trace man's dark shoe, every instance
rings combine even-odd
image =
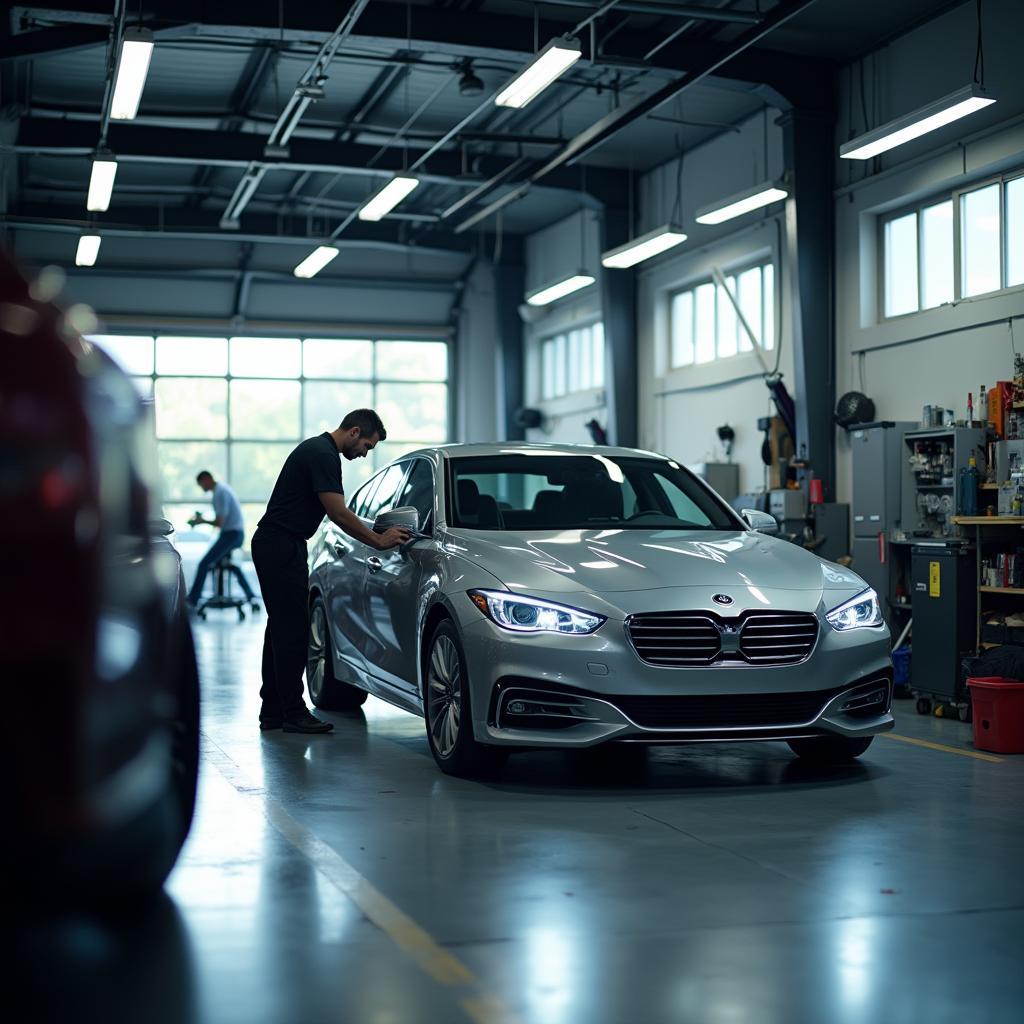
[[[282,725],[283,731],[308,734],[327,733],[333,731],[334,727],[333,723],[320,720],[306,709],[292,718],[284,720]]]
[[[260,731],[265,731],[274,730],[282,728],[282,720],[278,719],[261,719],[259,725]]]

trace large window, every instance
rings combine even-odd
[[[603,323],[599,322],[576,329],[543,340],[541,344],[541,399],[554,399],[565,395],[604,387],[605,378],[604,367],[605,352]]]
[[[164,512],[179,531],[187,529],[187,520],[197,508],[206,511],[210,501],[194,482],[197,471],[206,469],[235,488],[246,518],[246,546],[264,509],[285,457],[300,439],[337,427],[346,411],[359,407],[377,408],[390,436],[365,459],[343,463],[344,488],[351,494],[379,467],[413,449],[448,440],[448,353],[446,342],[355,339],[145,336],[105,335],[89,339],[110,353],[134,379],[144,396],[152,397]]]
[[[672,296],[670,309],[671,363],[673,368],[707,363],[753,350],[751,339],[725,289],[711,280],[694,285]],[[770,351],[775,346],[775,300],[773,264],[765,262],[725,275],[725,281],[730,293],[736,300],[745,322],[761,347]]]
[[[988,294],[1024,284],[1024,175],[972,187],[884,218],[881,227],[883,316],[890,319],[974,296]]]

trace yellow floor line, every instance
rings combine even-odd
[[[1001,763],[1004,759],[998,756],[977,751],[963,749],[889,732],[881,734],[884,738],[949,753],[994,763]]]
[[[422,969],[440,984],[465,989],[458,1000],[467,1016],[477,1024],[519,1024],[519,1019],[496,995],[486,992],[473,974],[461,961],[445,950],[419,925],[393,903],[332,848],[290,815],[283,805],[266,791],[245,779],[241,770],[224,752],[205,737],[204,756],[240,795],[259,797],[266,817],[287,841],[313,864],[315,868]]]

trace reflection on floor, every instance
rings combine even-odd
[[[148,913],[117,924],[73,919],[40,931],[37,943],[77,1020],[270,1024],[325,1022],[701,1022],[928,1022],[1015,1019],[1024,1003],[1024,821],[1024,757],[985,761],[972,757],[968,725],[918,717],[909,703],[898,705],[898,733],[963,750],[963,755],[882,737],[856,767],[808,772],[779,744],[680,747],[577,755],[517,754],[495,782],[451,780],[434,770],[419,720],[372,699],[360,715],[334,715],[334,736],[260,735],[256,727],[261,621],[237,624],[225,613],[224,620],[196,624],[204,686],[204,765],[198,821],[164,899]]]

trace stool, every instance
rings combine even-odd
[[[241,569],[232,561],[230,553],[222,557],[213,568],[215,587],[213,595],[200,601],[196,608],[196,615],[201,619],[206,619],[206,609],[236,608],[240,622],[246,618],[244,608],[247,602],[244,598],[234,596],[231,592],[230,576],[241,575]],[[259,604],[255,600],[250,605],[253,612],[259,611]]]

